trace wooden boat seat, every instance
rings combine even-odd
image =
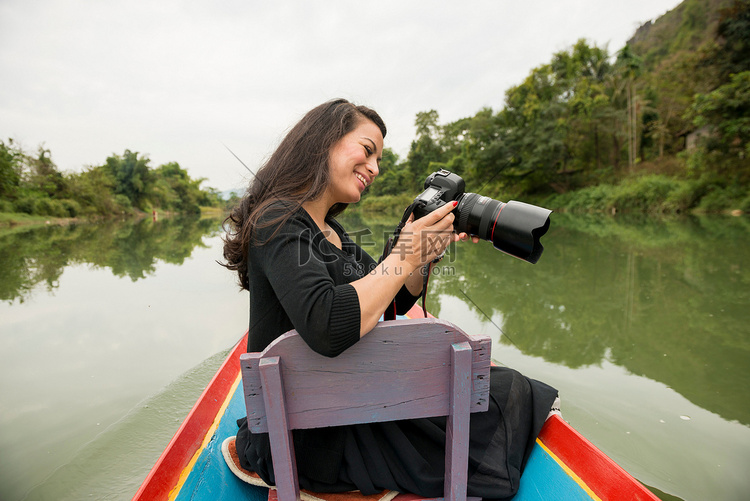
[[[337,357],[328,358],[313,352],[294,330],[282,335],[262,352],[243,354],[240,358],[243,386],[249,429],[256,434],[269,432],[278,500],[283,501],[299,500],[300,495],[291,430],[440,416],[447,416],[445,499],[465,501],[468,470],[469,413],[488,410],[491,338],[470,336],[448,321],[429,319],[383,321],[356,344]]]

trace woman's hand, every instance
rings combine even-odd
[[[450,243],[461,237],[453,232],[453,222],[455,218],[452,212],[458,202],[451,202],[416,220],[412,214],[400,233],[398,241],[391,253],[408,262],[411,267],[416,269],[431,262],[443,254]]]
[[[478,243],[481,239],[477,236],[470,236],[466,233],[455,233],[452,226],[456,216],[452,213],[458,202],[452,202],[415,221],[413,213],[410,217],[401,232],[396,246],[392,252],[413,263],[418,267],[431,262],[443,255],[448,245],[452,242],[465,241],[470,239],[474,243]]]
[[[457,204],[449,203],[430,214],[414,222],[414,218],[412,214],[400,235],[404,235],[404,231],[419,231],[422,222],[420,248],[428,252],[427,262],[423,261],[416,272],[411,273],[405,284],[411,293],[416,296],[421,293],[423,286],[423,273],[430,273],[435,259],[441,258],[447,247],[451,242],[465,241],[471,239],[475,244],[481,240],[476,236],[470,236],[466,233],[454,233],[453,228],[454,215],[452,211]],[[403,251],[411,247],[406,245],[400,249],[397,244],[396,249]],[[430,262],[428,271],[423,268],[425,263]],[[437,219],[436,223],[430,226],[430,221]],[[431,233],[431,231],[441,231],[438,235]],[[437,230],[446,226],[447,230]],[[435,256],[431,257],[434,252]]]

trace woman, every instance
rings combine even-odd
[[[379,264],[355,244],[334,218],[351,203],[356,203],[378,174],[386,127],[375,111],[338,98],[314,108],[291,130],[257,175],[239,206],[227,217],[231,227],[224,246],[225,266],[238,272],[240,285],[250,293],[250,325],[248,352],[262,351],[274,338],[294,328],[315,352],[334,357],[355,343],[376,325],[386,308],[395,301],[397,313],[407,312],[422,291],[421,269],[441,256],[451,241],[466,240],[468,235],[453,233],[452,203],[417,220],[409,218],[393,251]],[[444,465],[445,418],[294,431],[294,439],[300,486],[313,491],[330,492],[358,489],[367,494],[389,489],[432,497],[442,496]],[[472,413],[469,476],[469,495],[500,499],[515,494],[523,465],[557,393],[554,389],[512,371],[498,368],[491,373],[491,405],[487,413]],[[242,418],[236,444],[242,466],[257,473],[269,484],[274,482],[268,434],[251,434]]]

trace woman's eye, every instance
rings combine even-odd
[[[365,145],[364,148],[366,152],[367,156],[368,156],[372,154],[372,152],[371,148]]]

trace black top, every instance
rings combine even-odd
[[[376,266],[375,260],[350,239],[346,232],[335,219],[329,217],[326,221],[342,240],[342,250],[328,241],[306,211],[300,208],[294,212],[275,234],[277,227],[266,227],[256,232],[255,237],[259,244],[249,247],[248,266],[250,301],[249,352],[260,352],[276,338],[294,328],[313,350],[325,356],[336,356],[359,340],[361,316],[357,292],[350,283],[363,277]],[[396,299],[398,314],[404,314],[417,299],[403,286]],[[269,211],[264,218],[266,222],[280,215],[283,206],[278,206],[279,210]]]

